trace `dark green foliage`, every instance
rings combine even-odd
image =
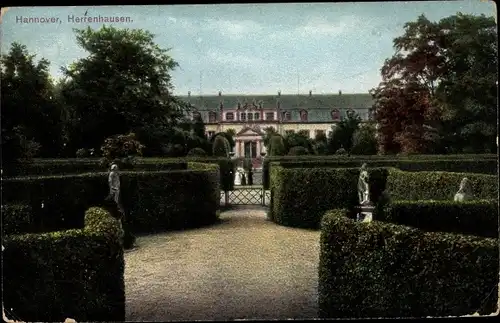
[[[366,125],[361,127],[360,127],[354,132],[352,142],[351,154],[360,155],[373,155],[377,153],[377,141],[375,136],[376,130],[374,126],[370,125]]]
[[[377,220],[400,224],[415,227],[429,231],[438,231],[462,233],[494,238],[498,238],[499,233],[498,228],[498,202],[493,200],[478,200],[476,201],[457,202],[451,201],[395,201],[389,204],[383,213],[378,216]]]
[[[220,135],[221,136],[216,136],[213,142],[213,156],[216,157],[229,157],[229,155],[230,145],[228,141],[224,136]]]
[[[207,153],[201,148],[193,148],[188,152],[187,157],[206,157],[207,155]]]
[[[275,222],[287,226],[311,228],[319,228],[321,218],[326,210],[334,208],[345,207],[351,210],[358,204],[357,185],[359,174],[359,168],[296,168],[290,169],[273,165],[271,172],[272,183],[271,188],[272,197],[271,204],[271,213]],[[388,170],[380,168],[368,168],[371,201],[376,204],[385,188],[385,183]]]
[[[345,155],[317,156],[310,155],[306,156],[293,156],[265,157],[263,164],[263,184],[265,189],[269,189],[269,162],[278,162],[285,167],[289,168],[306,167],[304,168],[323,167],[360,167],[364,162],[368,163],[369,167],[395,167],[409,171],[440,171],[460,172],[493,174],[497,174],[498,157],[495,155],[478,155],[473,159],[468,155],[418,155],[401,157],[393,156],[349,156]]]
[[[221,200],[215,197],[220,195],[220,175],[217,165],[213,165],[201,163],[190,163],[191,170],[132,172],[120,172],[121,190],[121,199],[126,211],[126,219],[125,228],[130,228],[135,232],[174,229],[184,226],[195,226],[213,222],[215,214]],[[93,205],[109,207],[109,203],[105,199],[108,193],[107,173],[93,173],[77,175],[16,178],[5,180],[3,184],[4,188],[3,199],[8,203],[21,203],[29,205],[32,210],[32,223],[38,232],[43,232],[74,228],[83,228],[84,211]]]
[[[324,318],[348,318],[454,316],[476,313],[489,314],[497,310],[499,260],[498,239],[493,239],[447,233],[427,232],[403,226],[376,221],[366,224],[349,219],[347,210],[334,210],[327,213],[322,220],[320,244],[319,285],[319,317]]]
[[[396,200],[453,200],[455,194],[458,190],[461,180],[466,176],[469,180],[469,184],[471,188],[472,194],[475,199],[498,199],[498,177],[494,175],[464,173],[442,172],[429,172],[425,171],[419,172],[407,172],[395,169],[390,169],[386,186],[391,199]]]
[[[62,322],[67,318],[72,318],[79,322],[84,321],[125,321],[125,296],[123,248],[121,242],[123,233],[119,222],[111,217],[103,209],[91,208],[85,214],[85,228],[41,234],[14,235],[6,237],[2,243],[5,247],[3,254],[3,305],[23,321],[42,322]]]
[[[296,156],[307,155],[309,154],[308,149],[302,146],[296,146],[289,149],[288,155],[292,156]]]
[[[2,206],[2,227],[3,235],[26,233],[32,232],[33,228],[31,220],[31,209],[28,205],[20,204],[7,204]]]
[[[269,156],[284,156],[286,153],[285,141],[282,136],[278,135],[272,135],[269,141],[269,147],[270,145],[269,152]]]
[[[219,133],[216,133],[210,138],[210,142],[213,146],[213,142],[214,142],[216,137],[218,136],[222,136],[226,139],[227,139],[229,146],[229,150],[227,151],[231,151],[232,148],[235,147],[235,142],[233,137],[234,137],[233,135],[227,132],[217,132]]]

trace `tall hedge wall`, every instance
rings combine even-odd
[[[220,184],[219,179],[220,173],[217,165],[198,163],[189,163],[191,170],[135,172],[120,172],[122,202],[127,214],[127,227],[136,232],[151,232],[205,224],[215,221],[215,215],[219,207]],[[105,199],[109,191],[107,180],[107,173],[92,173],[78,175],[31,177],[25,177],[3,180],[3,203],[25,205],[31,209],[30,232],[44,232],[83,227],[85,210],[91,206],[105,205]]]
[[[499,261],[498,239],[485,238],[440,232],[426,232],[413,228],[376,221],[369,223],[356,222],[348,218],[348,210],[334,210],[326,214],[322,220],[320,261],[319,268],[319,305],[321,318],[346,318],[456,316],[476,313],[489,314],[497,310]]]
[[[367,163],[371,167],[395,167],[407,171],[442,171],[493,174],[497,174],[497,168],[498,162],[497,157],[493,158],[489,155],[479,155],[473,159],[466,159],[461,155],[449,155],[444,156],[438,155],[432,157],[427,155],[413,156],[413,158],[405,157],[398,158],[394,156],[369,156],[343,157],[328,156],[297,156],[291,157],[287,156],[271,158],[271,157],[265,159],[263,165],[263,184],[265,189],[269,189],[269,169],[274,165],[280,165],[287,168],[331,168],[342,167],[353,168],[360,167],[363,163]]]
[[[32,163],[19,165],[15,171],[3,175],[9,177],[26,176],[72,175],[90,172],[104,172],[108,171],[107,167],[102,166],[99,159],[37,159]],[[189,162],[198,162],[212,164],[218,164],[220,171],[220,188],[227,191],[234,189],[234,165],[232,160],[228,158],[204,157],[196,157],[177,158],[135,158],[133,166],[133,171],[155,171],[178,170],[187,170]]]
[[[498,201],[492,200],[482,200],[458,202],[450,201],[393,201],[377,216],[377,220],[405,225],[415,227],[429,231],[440,231],[462,233],[494,238],[498,238],[499,234],[498,226],[499,214]]]
[[[390,168],[386,186],[392,200],[453,200],[454,196],[458,190],[462,178],[467,177],[475,199],[498,199],[498,177],[494,175],[464,173],[446,172],[429,172],[425,171],[419,172],[408,172]]]
[[[271,195],[270,218],[277,223],[288,226],[314,228],[318,228],[324,212],[333,208],[347,208],[351,210],[358,204],[357,187],[359,168],[288,168],[273,164],[271,168]],[[406,172],[391,168],[369,168],[370,199],[376,207],[377,217],[380,212],[378,208],[381,195],[385,190],[391,200],[452,200],[463,177],[467,176],[470,180],[476,199],[486,199],[497,200],[498,194],[498,181],[496,175],[454,173],[450,172]],[[382,210],[383,205],[379,205]]]
[[[62,322],[68,317],[79,321],[124,321],[125,315],[124,259],[122,242],[123,234],[120,223],[105,211],[98,208],[90,208],[85,214],[85,228],[41,234],[10,235],[4,237],[2,244],[6,248],[3,252],[3,302],[5,307],[18,318],[26,322]]]

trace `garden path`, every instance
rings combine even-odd
[[[319,232],[279,226],[266,219],[266,209],[257,206],[240,208],[222,212],[220,223],[205,228],[140,237],[136,240],[138,247],[125,253],[126,321],[163,321],[257,319],[317,318],[317,270],[319,255]]]

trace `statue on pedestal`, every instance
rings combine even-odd
[[[454,201],[458,202],[462,202],[468,200],[470,200],[472,197],[470,193],[470,190],[468,178],[464,177],[461,182],[459,188],[458,192],[456,193],[454,197]]]
[[[361,206],[370,205],[369,191],[369,187],[368,180],[369,177],[367,169],[367,165],[365,162],[361,167],[358,182],[358,187],[357,185],[358,191],[359,202]]]
[[[118,170],[119,172],[118,165],[116,164],[112,164],[110,170],[109,177],[108,175],[109,195],[110,199],[112,199],[116,204],[123,217],[124,214],[124,210],[120,202],[120,180]]]

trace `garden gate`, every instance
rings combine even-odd
[[[251,181],[247,173],[244,179],[240,182],[235,183],[233,191],[221,192],[221,205],[225,206],[236,205],[257,205],[268,206],[270,199],[270,191],[264,190],[262,180],[262,169],[254,169],[252,173],[252,177]]]

